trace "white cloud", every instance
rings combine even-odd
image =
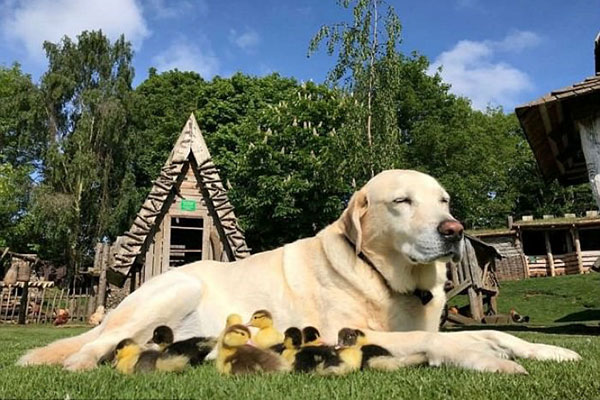
[[[542,41],[537,34],[527,31],[515,31],[510,33],[503,39],[499,41],[475,41],[463,40],[457,43],[451,50],[441,53],[430,66],[428,73],[433,75],[441,65],[442,69],[441,76],[445,82],[451,84],[451,91],[455,94],[471,98],[473,108],[484,109],[489,105],[495,106],[500,105],[507,109],[514,107],[518,101],[518,96],[522,93],[532,89],[533,85],[528,75],[510,64],[497,60],[499,53],[508,52],[518,52],[537,45]]]
[[[247,30],[246,32],[239,34],[235,29],[231,29],[229,34],[229,38],[230,42],[234,44],[243,50],[249,53],[253,52],[256,48],[260,42],[260,38],[257,32],[253,30]]]
[[[189,13],[193,13],[196,15],[206,16],[208,12],[208,5],[206,0],[197,0],[192,3],[191,1],[181,1],[175,2],[167,0],[145,0],[144,6],[152,18],[162,19],[166,19],[184,16]]]
[[[208,45],[203,46],[203,50],[194,45],[186,44],[184,40],[179,40],[173,44],[164,51],[152,58],[158,71],[168,71],[176,68],[181,71],[194,71],[200,74],[203,78],[208,79],[212,78],[218,71],[220,62]]]
[[[150,34],[142,14],[142,10],[136,0],[21,0],[19,1],[7,1],[1,4],[4,9],[1,25],[4,38],[23,45],[28,54],[31,58],[39,61],[43,60],[44,56],[42,45],[45,40],[56,42],[66,35],[73,39],[84,30],[96,30],[101,29],[110,38],[114,40],[121,34],[125,35],[127,40],[131,41],[135,48],[140,48],[142,41]]]

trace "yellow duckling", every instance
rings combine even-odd
[[[227,316],[225,329],[226,329],[234,325],[243,324],[243,322],[242,317],[238,314],[232,313]]]
[[[364,332],[358,329],[344,328],[338,332],[338,345],[343,349],[359,349],[361,354],[360,369],[370,368],[389,371],[404,367],[426,363],[427,359],[423,353],[417,353],[401,357],[394,357],[389,350],[381,346],[375,344],[369,343]],[[350,362],[354,365],[354,359]],[[354,353],[348,353],[356,356]]]
[[[282,357],[271,351],[264,350],[247,344],[251,336],[249,329],[243,325],[233,325],[224,332],[219,348],[217,359],[217,368],[220,373],[230,375],[264,372],[289,371],[289,366]]]
[[[115,366],[118,371],[124,374],[131,374],[139,372],[161,371],[172,372],[179,372],[186,368],[189,364],[189,358],[181,355],[168,355],[156,350],[143,350],[133,339],[123,339],[117,346],[115,350]]]
[[[268,349],[284,341],[284,335],[274,328],[272,314],[266,310],[259,310],[254,312],[250,320],[247,325],[258,328],[259,329],[252,339],[256,346],[262,349]]]

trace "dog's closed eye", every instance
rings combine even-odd
[[[412,199],[411,199],[408,197],[398,197],[393,200],[394,203],[399,204],[412,204]]]

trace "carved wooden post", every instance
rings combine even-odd
[[[555,276],[555,271],[554,262],[549,236],[549,232],[545,230],[545,243],[547,255],[547,265],[549,266],[550,270],[550,276]]]
[[[571,232],[574,244],[577,257],[577,261],[578,269],[579,274],[584,274],[583,263],[580,240],[578,230],[576,227],[572,227]]]
[[[19,309],[18,324],[23,325],[26,323],[26,319],[28,310],[29,281],[28,280],[23,282],[24,283],[22,295],[20,301]]]
[[[600,208],[600,113],[597,112],[596,114],[587,119],[578,121],[578,125],[582,148],[587,167],[589,179],[593,195],[599,208]]]
[[[107,283],[107,271],[109,260],[109,252],[110,246],[107,244],[102,244],[102,254],[101,261],[100,265],[101,269],[99,280],[97,299],[96,306],[105,306],[106,293]]]

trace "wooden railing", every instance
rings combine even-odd
[[[555,275],[565,275],[580,274],[577,255],[576,251],[560,255],[553,254],[554,268]],[[531,256],[526,256],[530,277],[536,277],[551,276],[548,260],[547,255],[529,255]],[[588,272],[594,263],[600,256],[600,250],[595,250],[591,251],[581,251],[583,269],[583,273]]]
[[[42,281],[40,282],[20,282],[13,285],[5,285],[0,282],[0,323],[20,323],[24,324],[41,323],[54,323],[60,309],[68,311],[68,322],[86,323],[89,317],[95,309],[95,297],[88,288],[77,288],[61,289],[53,287],[53,282]]]

